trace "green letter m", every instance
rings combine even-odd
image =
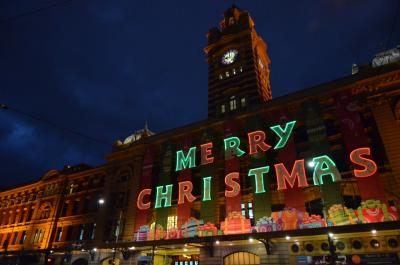
[[[196,147],[191,147],[188,152],[186,158],[182,150],[177,151],[176,154],[176,171],[179,171],[186,168],[192,168],[196,166],[195,164],[196,152]]]

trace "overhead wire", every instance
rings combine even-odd
[[[48,125],[65,131],[87,139],[97,143],[99,144],[106,145],[109,147],[111,146],[112,148],[112,144],[105,141],[88,135],[80,132],[71,128],[55,123],[46,119],[41,118],[21,110],[15,108],[5,104],[0,104],[0,109],[13,111],[14,112],[20,115],[22,115],[28,117],[33,120],[43,123]]]
[[[44,123],[48,125],[68,132],[87,139],[102,145],[112,146],[112,144],[105,141],[85,134],[78,131],[62,125],[57,124],[53,122],[36,116],[26,112],[9,106],[5,104],[0,104],[0,109],[6,110],[10,110],[21,115],[28,117],[39,122]],[[40,12],[50,8],[58,6],[72,1],[73,0],[63,0],[65,1],[60,1],[52,3],[48,5],[31,10],[21,13],[17,15],[4,18],[0,18],[0,23],[8,22]]]
[[[44,6],[24,12],[21,13],[13,16],[2,18],[0,18],[0,23],[4,23],[16,20],[17,19],[28,16],[33,14],[38,13],[44,10],[61,5],[71,1],[73,0],[62,0],[64,1],[60,1]]]

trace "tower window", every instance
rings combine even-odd
[[[223,78],[222,74],[219,74],[219,79],[222,80]]]
[[[225,104],[224,104],[222,105],[221,106],[221,113],[225,113],[226,109],[225,111]]]
[[[236,100],[235,96],[232,96],[230,99],[230,110],[236,110],[236,106],[237,108],[236,104]]]
[[[246,99],[245,98],[241,98],[241,107],[245,107],[246,105]]]
[[[236,70],[237,69],[233,68],[233,75],[236,75]]]
[[[225,74],[227,78],[228,77],[230,76],[229,71],[228,70]]]
[[[239,68],[239,72],[243,72],[243,69],[241,65]]]

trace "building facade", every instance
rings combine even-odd
[[[234,6],[225,11],[220,27],[209,30],[206,52],[209,65],[209,92],[208,119],[155,135],[146,127],[123,140],[116,142],[104,165],[93,168],[84,165],[68,166],[59,171],[51,170],[37,182],[8,189],[0,193],[1,218],[0,235],[4,263],[17,262],[21,264],[89,264],[228,265],[285,264],[345,264],[399,264],[400,238],[398,209],[400,200],[400,66],[397,62],[375,67],[366,67],[349,76],[274,99],[269,81],[269,59],[265,43],[256,32],[253,21],[248,13]]]

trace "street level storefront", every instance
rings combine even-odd
[[[132,242],[122,242],[117,245],[127,259],[137,260],[144,264],[165,264],[186,265],[202,263],[209,264],[325,264],[331,261],[332,247],[336,248],[335,259],[343,264],[398,264],[399,260],[397,254],[400,248],[398,244],[399,231],[396,231],[400,223],[397,221],[393,222],[325,228],[302,230],[268,232],[197,238],[153,241],[148,241],[132,245]],[[232,257],[236,253],[242,253],[239,257]],[[253,255],[253,261],[247,260]],[[234,259],[229,261],[230,257]]]

